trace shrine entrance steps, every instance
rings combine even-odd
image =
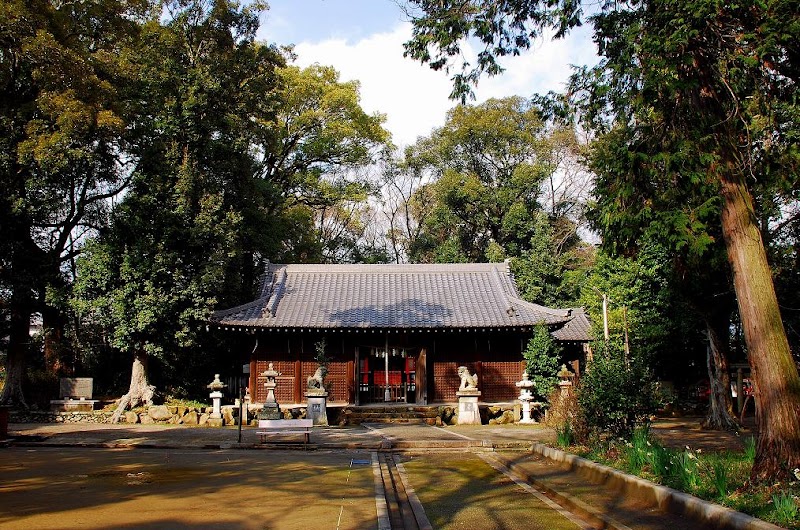
[[[362,406],[347,406],[342,409],[339,416],[339,421],[349,425],[358,425],[362,423],[391,423],[435,425],[440,413],[439,406],[395,405],[381,405],[374,404]]]

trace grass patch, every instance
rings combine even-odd
[[[585,446],[569,446],[570,451],[591,460],[723,505],[773,523],[795,530],[800,530],[800,479],[786,484],[764,485],[750,485],[748,479],[755,455],[755,440],[751,437],[745,440],[743,451],[731,451],[706,453],[686,447],[681,450],[666,448],[653,438],[647,426],[636,429],[629,440],[617,439],[594,440]]]

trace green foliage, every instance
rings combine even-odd
[[[597,253],[594,267],[584,283],[581,293],[581,305],[585,307],[590,315],[595,336],[602,336],[603,315],[602,310],[602,298],[605,294],[608,299],[608,318],[610,335],[613,343],[622,344],[627,326],[631,353],[653,368],[658,367],[662,359],[689,358],[697,354],[692,343],[697,340],[688,330],[696,328],[697,323],[689,318],[691,314],[680,301],[673,284],[673,265],[668,255],[660,245],[654,243],[644,246],[635,258],[623,257],[612,257],[602,250]],[[671,374],[671,366],[663,367],[662,373]]]
[[[598,138],[589,157],[596,179],[593,221],[608,254],[634,256],[650,241],[659,241],[677,267],[679,277],[715,278],[699,293],[702,300],[730,291],[723,285],[729,269],[719,266],[721,233],[733,269],[744,328],[763,330],[745,337],[752,362],[784,367],[768,382],[770,370],[756,370],[766,387],[786,389],[780,397],[762,404],[770,410],[774,402],[792,402],[786,410],[800,409],[800,380],[789,350],[761,241],[772,229],[782,233],[795,217],[796,193],[800,163],[797,85],[800,80],[796,43],[799,25],[796,0],[725,4],[709,0],[685,2],[646,0],[640,2],[604,3],[589,16],[601,60],[595,67],[579,69],[571,79],[567,96],[552,97],[548,108],[571,121],[578,120]],[[534,2],[487,0],[452,1],[413,0],[413,39],[406,44],[406,54],[437,69],[450,69],[450,60],[461,55],[462,45],[472,39],[484,45],[476,59],[464,57],[460,73],[455,73],[453,96],[465,98],[481,74],[495,75],[501,71],[497,59],[530,48],[532,39],[550,28],[559,36],[582,23],[584,3],[571,1]],[[778,460],[758,454],[753,477],[766,480],[786,475],[776,461],[800,462],[796,434],[773,444],[784,452]],[[797,415],[776,411],[762,415],[762,436],[777,437],[766,418],[792,426],[783,431],[797,433]],[[757,303],[750,292],[764,293]],[[698,296],[689,284],[685,292]]]
[[[520,295],[526,300],[552,307],[578,306],[580,298],[580,291],[586,281],[594,259],[595,251],[591,246],[579,242],[565,252],[561,250],[555,230],[547,215],[543,211],[531,214],[531,236],[528,247],[511,260],[511,266]]]
[[[266,117],[259,124],[264,130],[258,141],[263,153],[258,177],[278,195],[273,199],[281,202],[277,210],[288,219],[280,221],[284,238],[277,246],[290,249],[280,259],[297,262],[334,262],[385,261],[378,249],[369,245],[363,237],[369,228],[365,218],[367,197],[375,191],[361,170],[375,162],[390,142],[389,133],[381,127],[386,117],[379,114],[368,115],[360,105],[359,86],[357,82],[341,82],[337,71],[331,67],[316,65],[303,69],[289,65],[276,70],[277,84],[274,118]]]
[[[2,320],[9,328],[8,384],[4,389],[3,398],[24,402],[19,387],[28,357],[25,347],[29,317],[34,310],[50,316],[65,310],[46,294],[62,290],[69,280],[67,270],[83,244],[84,234],[107,223],[110,198],[119,194],[128,184],[131,160],[121,155],[129,144],[133,119],[131,111],[138,96],[133,84],[137,69],[132,48],[139,32],[139,22],[149,15],[150,2],[105,0],[89,2],[4,2],[0,14],[0,185],[4,191],[0,197],[0,290],[3,294]]]
[[[715,459],[710,462],[711,471],[710,475],[712,483],[719,497],[723,498],[728,495],[730,478],[730,468],[728,462],[724,459]]]
[[[700,480],[698,460],[695,454],[687,448],[687,450],[679,452],[675,455],[673,463],[673,472],[672,476],[677,488],[686,491],[691,491],[697,488],[700,484]]]
[[[580,414],[590,434],[609,433],[615,436],[628,436],[638,424],[644,422],[658,407],[657,389],[651,372],[643,360],[638,357],[626,359],[620,345],[612,342],[608,347],[599,342],[594,345],[595,351],[594,358],[583,375],[577,389]]]
[[[789,501],[798,502],[791,487],[775,490],[776,484],[758,485],[749,481],[749,470],[753,462],[747,453],[746,443],[744,452],[707,452],[692,449],[688,446],[682,449],[665,448],[650,431],[645,427],[636,429],[630,440],[593,438],[586,457],[705,499],[710,500],[765,520],[796,528],[799,522],[797,513],[792,514],[792,507]],[[787,510],[786,514],[781,514],[781,507]]]
[[[772,502],[775,508],[778,520],[787,525],[797,519],[799,511],[797,502],[791,492],[782,492],[772,495]]]
[[[754,461],[756,453],[756,440],[754,436],[750,436],[745,438],[744,442],[745,456],[750,462]]]
[[[318,365],[327,368],[332,358],[326,354],[326,340],[324,337],[319,341],[314,344],[315,350],[315,355],[314,359]]]
[[[556,38],[560,38],[570,29],[580,24],[581,4],[570,0],[535,2],[524,0],[466,0],[410,0],[413,29],[412,39],[405,44],[405,55],[429,64],[435,70],[451,70],[450,58],[461,56],[460,70],[452,76],[453,86],[451,98],[465,99],[472,96],[472,85],[476,84],[482,74],[493,76],[504,71],[497,59],[506,56],[519,54],[520,50],[529,49],[545,28],[554,29]],[[469,37],[484,46],[475,59],[461,55],[461,46]]]
[[[367,115],[359,105],[358,83],[340,82],[336,70],[318,65],[303,70],[287,65],[280,50],[255,41],[259,15],[256,3],[244,8],[235,2],[217,0],[213,2],[169,2],[163,17],[143,22],[137,50],[140,67],[135,89],[146,96],[137,100],[137,126],[129,155],[137,160],[130,191],[114,209],[112,225],[86,247],[86,255],[80,260],[73,304],[85,325],[95,326],[113,348],[131,354],[145,354],[157,360],[159,370],[168,373],[180,365],[186,395],[212,371],[202,365],[213,361],[213,355],[197,355],[198,348],[213,349],[213,340],[202,332],[213,308],[230,306],[251,298],[265,259],[301,261],[381,259],[380,253],[359,244],[365,226],[360,209],[372,189],[355,171],[372,163],[389,138],[378,115]]]
[[[539,109],[523,98],[511,97],[474,106],[459,106],[449,111],[445,125],[407,149],[402,169],[430,176],[430,183],[419,188],[414,197],[414,205],[425,205],[425,210],[416,212],[415,217],[421,219],[421,225],[409,249],[409,259],[419,262],[444,261],[499,261],[507,257],[518,257],[522,264],[519,270],[530,270],[531,283],[535,274],[543,272],[542,278],[557,285],[546,289],[557,291],[563,269],[580,266],[582,262],[573,251],[581,242],[576,233],[577,222],[582,218],[581,199],[551,186],[553,175],[575,156],[577,141],[573,135],[550,127],[542,120]],[[555,256],[545,263],[537,262],[544,249]],[[530,296],[542,294],[532,287]],[[554,292],[551,298],[562,297],[560,292]]]
[[[645,464],[648,462],[648,455],[651,444],[649,426],[645,424],[634,429],[629,442],[626,446],[625,456],[627,461],[627,469],[634,474],[640,473]]]
[[[557,374],[559,367],[559,348],[553,339],[546,325],[541,324],[536,326],[532,336],[523,352],[523,356],[526,361],[526,369],[531,380],[535,385],[532,389],[533,394],[538,400],[547,401],[557,386],[558,380]]]
[[[571,423],[566,422],[561,425],[556,427],[556,442],[559,447],[566,448],[572,445],[575,441],[575,434],[573,431]]]

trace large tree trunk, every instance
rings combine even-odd
[[[0,399],[0,404],[28,408],[22,388],[30,339],[29,334],[31,311],[28,305],[19,300],[19,296],[15,293],[12,297],[11,306],[11,315],[8,352],[6,367],[6,379]]]
[[[758,435],[755,460],[750,479],[756,481],[788,480],[790,471],[800,466],[800,378],[789,348],[776,297],[771,273],[761,235],[756,222],[752,198],[740,172],[728,166],[721,176],[721,189],[723,201],[721,220],[729,260],[732,268],[734,283],[754,384]]]
[[[42,310],[42,321],[44,337],[43,345],[44,353],[45,369],[56,377],[63,375],[71,372],[70,368],[64,361],[64,330],[66,325],[64,316],[59,309],[45,304]]]
[[[122,415],[127,409],[135,407],[139,405],[152,405],[155,394],[155,387],[148,384],[147,374],[148,356],[145,352],[139,351],[134,357],[132,368],[130,385],[128,393],[121,397],[118,406],[113,415],[111,421],[113,423],[117,423]]]
[[[707,362],[710,384],[709,408],[705,419],[702,424],[703,429],[737,431],[741,428],[734,415],[731,393],[730,375],[727,358],[728,346],[728,340],[721,334],[729,331],[721,326],[716,326],[707,320],[707,334],[709,342],[707,354]],[[729,322],[729,318],[724,320]]]
[[[0,403],[24,408],[28,408],[23,392],[23,384],[30,347],[30,321],[35,305],[34,290],[32,286],[35,279],[36,266],[34,252],[16,247],[12,250],[11,263],[11,296],[9,302],[10,322],[8,352],[6,366],[6,379],[2,394],[0,398]],[[21,229],[18,225],[13,229]]]

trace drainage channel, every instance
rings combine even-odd
[[[403,467],[398,456],[389,452],[377,454],[377,458],[385,501],[386,515],[388,519],[388,527],[393,530],[427,530],[432,529],[422,506],[408,481]]]

